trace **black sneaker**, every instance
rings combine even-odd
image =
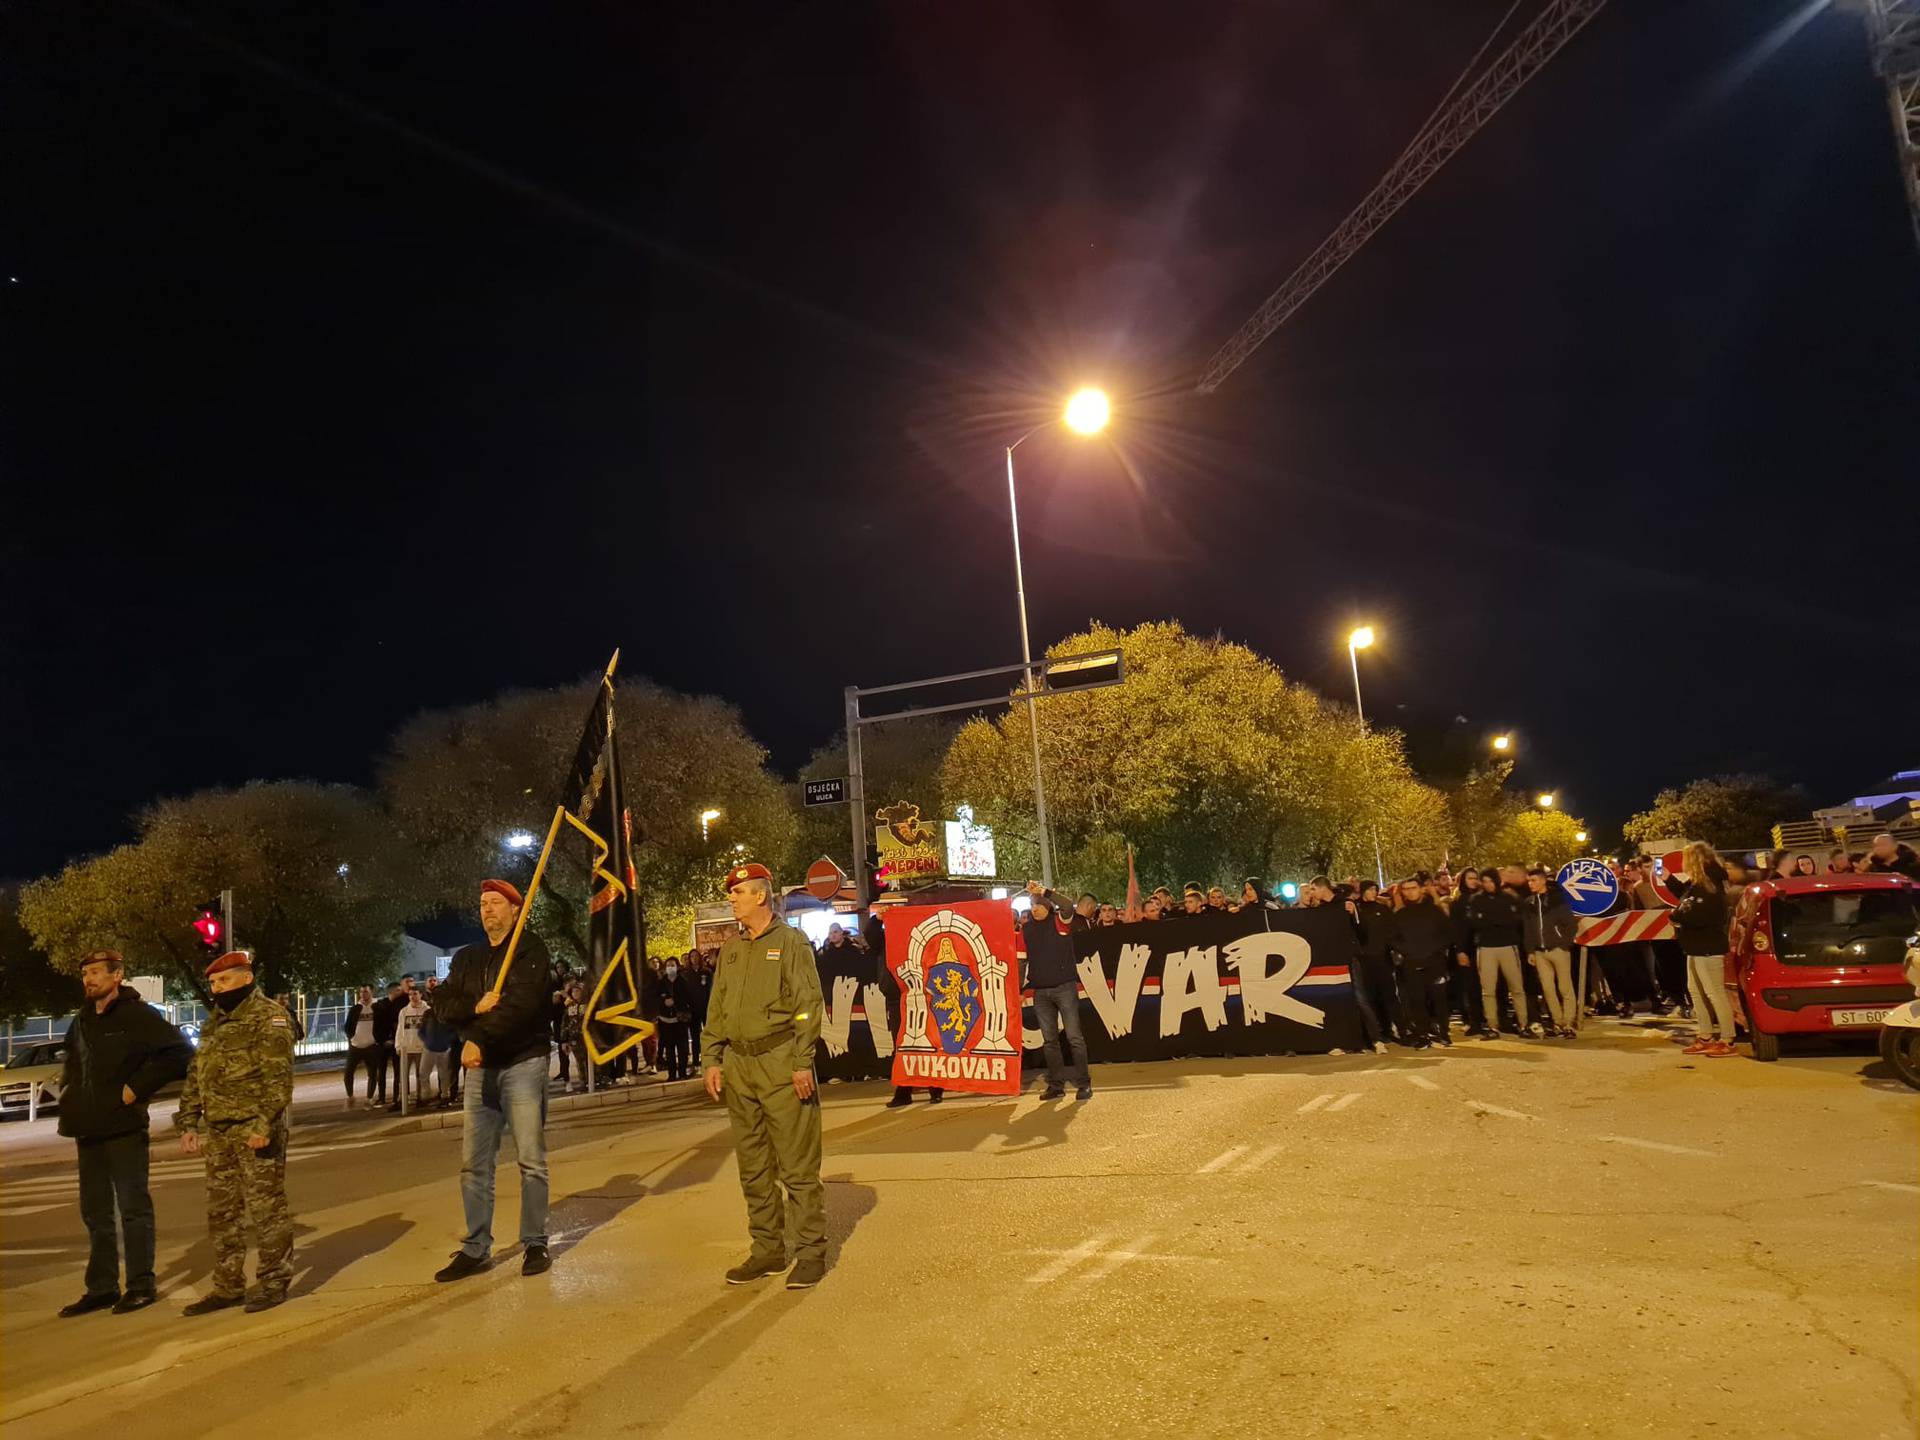
[[[286,1291],[264,1292],[247,1299],[244,1306],[245,1313],[258,1313],[275,1308],[287,1300]]]
[[[911,1091],[897,1090],[893,1096],[886,1104],[885,1108],[901,1108],[911,1104]]]
[[[943,1103],[944,1097],[944,1089],[934,1088],[929,1091],[929,1104],[934,1105]]]
[[[491,1263],[490,1257],[475,1257],[461,1251],[454,1254],[447,1265],[435,1273],[434,1278],[436,1282],[450,1282],[487,1269]]]
[[[243,1294],[227,1296],[215,1292],[185,1306],[181,1312],[183,1316],[197,1316],[212,1313],[220,1310],[244,1305],[247,1299]]]
[[[825,1270],[824,1262],[817,1259],[804,1259],[795,1264],[785,1283],[787,1290],[800,1290],[812,1288],[820,1283],[824,1276]]]
[[[1093,1097],[1093,1089],[1090,1084],[1080,1087],[1076,1092],[1076,1101],[1081,1102],[1085,1102],[1090,1101]]]
[[[114,1314],[131,1313],[151,1306],[157,1302],[157,1295],[154,1290],[129,1290],[112,1307]]]
[[[1065,1091],[1063,1087],[1054,1087],[1050,1086],[1044,1090],[1040,1097],[1043,1102],[1064,1099]]]
[[[61,1308],[58,1313],[60,1317],[68,1318],[96,1311],[115,1307],[121,1299],[120,1293],[116,1292],[83,1295],[80,1299]]]
[[[789,1262],[782,1256],[758,1256],[750,1255],[747,1260],[727,1271],[725,1275],[726,1283],[733,1285],[750,1283],[787,1270]]]
[[[1453,1044],[1450,1034],[1444,1033],[1436,1037],[1436,1043],[1447,1048],[1451,1048]]]
[[[534,1244],[526,1247],[521,1272],[523,1276],[530,1276],[544,1273],[550,1269],[552,1262],[548,1246],[544,1244]]]

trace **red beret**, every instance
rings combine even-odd
[[[225,970],[253,967],[253,957],[251,953],[243,950],[236,950],[225,953],[208,964],[204,973],[208,978]]]
[[[523,904],[521,893],[509,882],[499,879],[491,878],[483,881],[480,887],[481,894],[492,892],[500,895],[516,908]]]
[[[771,881],[771,874],[766,866],[750,862],[735,866],[725,877],[724,888],[729,891],[736,886],[750,880],[762,880]]]

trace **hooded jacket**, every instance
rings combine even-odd
[[[101,1139],[149,1129],[148,1102],[156,1090],[185,1076],[195,1053],[179,1030],[123,983],[105,1011],[98,1011],[90,1000],[77,1012],[66,1033],[58,1133],[78,1140]],[[130,1105],[124,1100],[123,1089],[132,1089],[135,1099]]]

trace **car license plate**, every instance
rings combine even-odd
[[[1882,1024],[1891,1012],[1891,1007],[1876,1008],[1834,1009],[1830,1010],[1830,1022],[1834,1027],[1867,1026]]]

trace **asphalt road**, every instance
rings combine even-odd
[[[1691,1062],[1654,1027],[1602,1021],[1580,1043],[1460,1043],[1449,1053],[1096,1067],[1097,1097],[1085,1106],[963,1098],[887,1112],[879,1084],[825,1089],[832,1270],[817,1291],[725,1287],[720,1271],[745,1253],[744,1219],[723,1115],[688,1087],[557,1117],[551,1133],[556,1268],[527,1280],[505,1248],[494,1271],[447,1287],[430,1282],[459,1232],[457,1129],[386,1135],[356,1116],[300,1125],[288,1179],[299,1228],[295,1299],[272,1313],[179,1317],[210,1271],[199,1166],[155,1145],[163,1304],[136,1315],[56,1319],[53,1310],[79,1294],[83,1250],[68,1152],[13,1125],[0,1144],[0,1416],[9,1440],[43,1436],[715,1436],[928,1435],[1675,1436],[1913,1437],[1920,1339],[1920,1095],[1898,1088],[1866,1053]],[[495,1233],[514,1235],[518,1183],[507,1165]]]

